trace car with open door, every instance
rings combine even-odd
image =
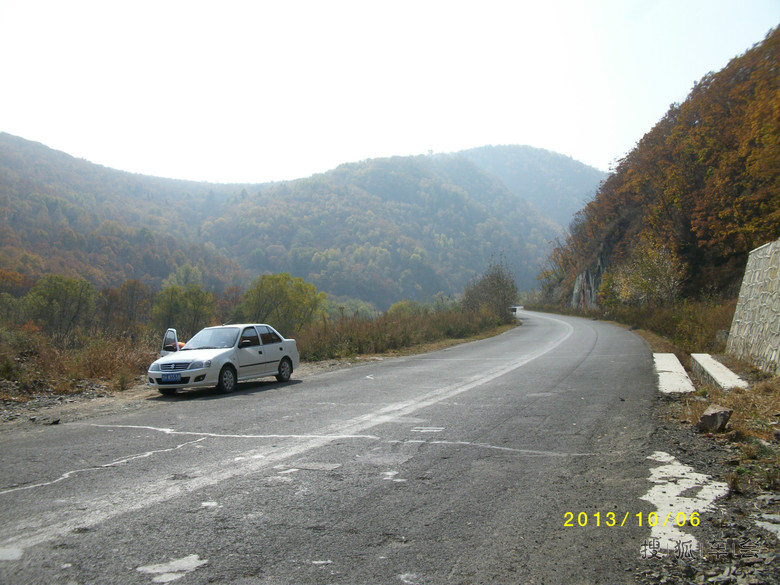
[[[240,382],[274,375],[279,382],[287,382],[299,364],[299,355],[296,340],[285,338],[268,324],[239,324],[204,328],[184,344],[179,341],[176,329],[168,329],[164,336],[159,358],[150,365],[147,376],[148,384],[163,394],[172,395],[182,388],[215,387],[224,393],[232,392]]]

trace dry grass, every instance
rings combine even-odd
[[[81,392],[89,382],[98,382],[115,390],[125,390],[143,373],[154,358],[156,343],[147,337],[139,339],[121,339],[98,336],[83,336],[71,338],[63,345],[54,343],[40,331],[0,328],[0,399],[21,402],[28,400],[37,394],[50,393],[67,395]]]
[[[729,301],[691,301],[685,300],[671,306],[653,306],[647,305],[638,307],[622,306],[609,307],[586,313],[604,320],[613,321],[650,332],[667,340],[680,351],[690,353],[702,352],[711,353],[722,353],[725,348],[725,342],[719,338],[718,332],[730,329],[737,302],[736,299]],[[527,305],[528,309],[583,315],[582,311],[546,305],[533,306]]]
[[[735,389],[728,393],[718,392],[721,396],[713,395],[712,399],[735,411],[732,417],[732,428],[746,435],[754,436],[769,441],[773,440],[780,414],[780,378],[774,378],[756,384],[746,390]]]
[[[116,391],[123,391],[133,385],[156,357],[159,341],[154,333],[148,333],[136,339],[81,334],[57,344],[36,329],[0,328],[0,400],[24,402],[39,394],[79,394],[92,382]],[[440,349],[451,345],[494,335],[516,325],[500,326],[484,315],[471,315],[456,311],[421,311],[416,313],[398,313],[371,319],[356,317],[322,322],[306,329],[296,336],[302,360],[306,361],[383,354],[395,355]]]
[[[696,424],[704,411],[712,403],[734,410],[728,424],[736,437],[750,437],[767,441],[775,441],[775,432],[780,432],[778,425],[780,421],[780,377],[757,383],[746,389],[735,388],[729,391],[704,387],[698,391],[696,396],[680,398],[680,418],[691,424]]]
[[[695,425],[704,411],[711,404],[718,404],[734,411],[730,419],[730,428],[743,436],[770,441],[775,440],[775,431],[780,432],[780,377],[770,378],[752,365],[732,357],[719,355],[717,360],[752,384],[748,389],[734,389],[727,391],[707,386],[700,387],[694,396],[682,396],[679,401],[679,419]],[[687,368],[690,364],[690,354],[658,334],[645,330],[636,330],[637,334],[647,341],[653,352],[674,353]]]
[[[673,353],[684,366],[688,367],[690,364],[690,354],[677,346],[665,338],[651,331],[640,329],[633,331],[645,340],[651,348],[654,353]]]
[[[737,493],[748,488],[756,488],[764,490],[780,490],[780,451],[777,446],[780,418],[780,376],[759,382],[746,389],[734,389],[727,391],[703,387],[693,396],[682,397],[669,405],[669,412],[676,412],[679,420],[695,425],[709,404],[716,404],[733,410],[727,432],[714,438],[730,443],[735,449],[735,470],[725,476],[731,491]]]
[[[459,310],[443,311],[421,310],[406,312],[388,312],[377,318],[370,318],[359,316],[343,317],[334,321],[326,319],[307,326],[295,336],[301,353],[301,359],[307,361],[347,358],[359,355],[396,354],[408,351],[413,348],[417,351],[420,347],[452,343],[475,338],[486,333],[493,334],[501,327],[494,317],[483,313],[467,313]]]

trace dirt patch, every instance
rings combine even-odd
[[[678,359],[686,368],[690,366],[690,355],[686,352],[682,350],[665,338],[647,330],[635,329],[634,332],[645,340],[650,346],[653,352],[660,353],[674,353]]]
[[[134,384],[122,391],[112,390],[99,382],[85,384],[77,393],[59,394],[50,390],[38,392],[31,399],[23,401],[4,398],[0,403],[2,410],[0,414],[0,432],[32,425],[52,425],[75,421],[101,415],[138,410],[155,406],[160,395],[157,390],[150,388],[139,379]],[[293,375],[294,379],[304,379],[314,374],[337,370],[372,361],[391,358],[375,356],[365,356],[352,359],[330,360],[319,362],[300,364]]]

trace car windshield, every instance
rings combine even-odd
[[[204,329],[199,332],[183,346],[182,350],[207,349],[226,348],[233,347],[236,341],[240,329],[236,327],[219,327]]]

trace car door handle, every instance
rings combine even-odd
[[[257,352],[261,355],[264,353],[262,352],[264,351],[260,350]]]

